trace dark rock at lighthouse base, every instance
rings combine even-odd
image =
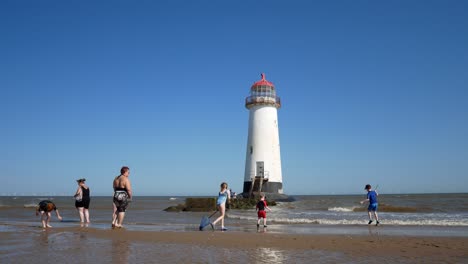
[[[285,195],[287,194],[274,193],[262,192],[267,200],[272,200],[278,202],[292,202],[296,200],[293,196]],[[253,194],[254,199],[259,199],[259,193],[255,192]],[[246,193],[242,193],[241,196],[245,198],[248,198],[250,194]]]

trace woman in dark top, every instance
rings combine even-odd
[[[90,194],[90,190],[88,186],[85,183],[86,179],[82,178],[84,179],[81,179],[77,180],[78,186],[78,188],[74,196],[76,201],[75,202],[75,206],[77,209],[79,213],[80,218],[80,222],[85,223],[83,222],[90,223],[89,216]]]

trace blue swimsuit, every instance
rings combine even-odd
[[[228,195],[227,190],[223,191],[225,192],[219,192],[218,198],[217,201],[217,205],[220,205],[225,203],[227,199]]]

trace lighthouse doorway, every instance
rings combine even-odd
[[[262,161],[257,161],[256,164],[256,174],[255,176],[264,178],[264,162]]]

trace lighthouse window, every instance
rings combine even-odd
[[[250,154],[254,153],[253,152],[253,148],[254,147],[250,146]]]

